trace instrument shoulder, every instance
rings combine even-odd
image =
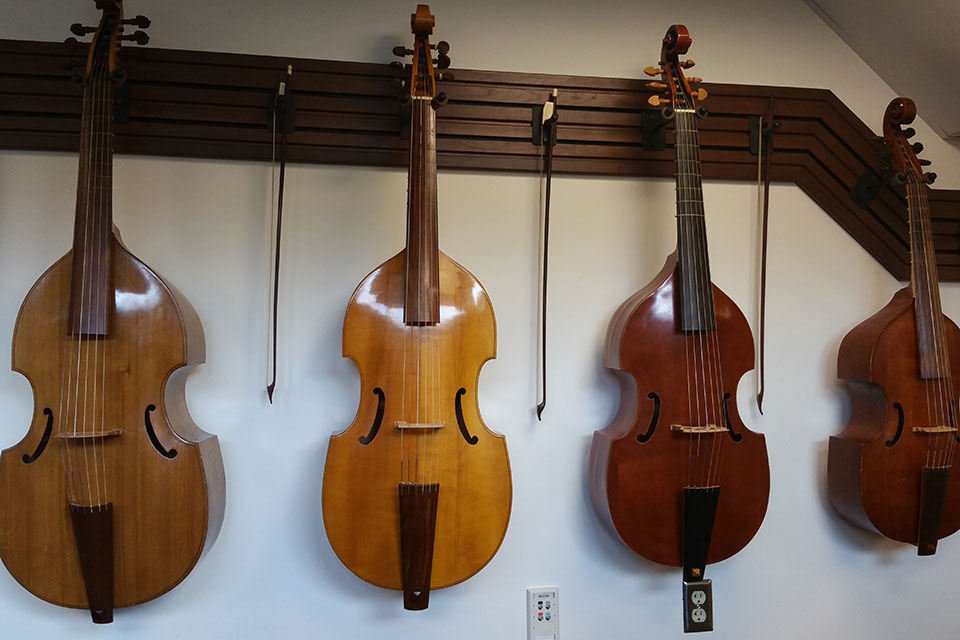
[[[607,368],[621,370],[622,340],[627,324],[640,305],[671,280],[676,269],[677,260],[675,251],[668,255],[661,270],[648,284],[624,301],[614,313],[608,325],[604,343],[604,364]]]
[[[905,313],[913,313],[914,301],[909,287],[904,287],[895,293],[891,300],[881,309],[849,331],[842,340],[838,352],[838,379],[874,382],[872,370],[876,351],[881,338],[894,322]],[[916,344],[915,334],[912,343]]]

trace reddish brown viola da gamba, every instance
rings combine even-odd
[[[692,41],[682,24],[669,28],[661,52],[661,68],[647,71],[661,75],[670,98],[651,97],[651,104],[665,104],[664,114],[675,123],[678,247],[652,282],[619,306],[608,327],[604,353],[605,365],[619,375],[621,383],[621,404],[613,423],[594,434],[590,465],[591,496],[596,511],[622,541],[641,556],[658,563],[682,567],[685,590],[685,631],[712,629],[708,580],[704,580],[704,565],[731,557],[752,539],[764,518],[769,492],[769,472],[764,437],[745,428],[738,414],[735,395],[740,378],[754,366],[753,336],[741,311],[721,290],[712,285],[707,250],[696,120],[707,112],[696,104],[707,96],[703,89],[693,91],[682,71],[693,63],[679,60]]]
[[[887,107],[883,121],[884,143],[893,160],[894,179],[905,187],[910,230],[911,256],[911,284],[897,292],[887,306],[849,332],[841,343],[838,356],[838,376],[846,382],[852,401],[850,421],[842,433],[829,439],[828,484],[831,501],[840,513],[858,525],[898,541],[918,546],[918,555],[933,555],[940,539],[960,529],[960,477],[951,473],[958,439],[956,420],[956,390],[951,382],[960,374],[960,331],[941,309],[927,191],[936,174],[924,173],[915,148],[908,141],[914,130],[901,128],[914,120],[917,108],[909,98],[896,98]]]

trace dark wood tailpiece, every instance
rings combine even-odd
[[[82,506],[74,504],[70,505],[71,518],[83,577],[88,600],[88,606],[94,623],[111,623],[113,618],[114,572],[113,545],[113,514],[112,503],[98,506]]]
[[[918,555],[922,556],[931,555],[935,553],[939,536],[939,530],[943,512],[951,467],[942,467],[940,468],[924,468],[922,478],[920,507],[918,531]]]
[[[683,498],[683,582],[690,582],[703,580],[707,556],[713,528],[719,494],[719,486],[708,488],[685,488]]]
[[[402,577],[404,608],[408,610],[425,610],[428,606],[431,578],[439,484],[418,484],[400,483],[399,491]]]

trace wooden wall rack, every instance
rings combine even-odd
[[[288,159],[301,162],[405,167],[407,142],[399,138],[397,70],[389,65],[127,47],[122,50],[129,81],[129,121],[115,126],[115,148],[119,153],[270,161],[269,105],[289,63],[295,67],[296,131],[288,136]],[[642,121],[651,93],[644,79],[619,79],[453,69],[454,79],[439,83],[450,103],[438,111],[438,164],[441,169],[519,172],[536,172],[538,148],[531,143],[531,112],[555,87],[559,90],[560,117],[554,167],[558,174],[673,177],[674,160],[668,128],[666,150],[653,151],[642,149]],[[903,189],[884,185],[866,210],[857,205],[848,193],[867,170],[880,171],[885,164],[871,130],[828,90],[706,83],[710,116],[700,122],[704,178],[745,181],[757,180],[757,156],[750,152],[750,117],[764,113],[773,97],[773,116],[780,124],[773,137],[772,180],[797,184],[899,280],[909,278],[908,229]],[[69,151],[78,149],[81,92],[64,65],[80,55],[61,43],[0,40],[0,148]],[[929,197],[941,280],[960,281],[960,191],[933,189]],[[876,125],[886,105],[877,104]]]

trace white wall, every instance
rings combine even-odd
[[[655,274],[675,242],[672,180],[555,178],[551,258],[550,400],[543,423],[535,420],[537,179],[533,176],[444,172],[439,176],[441,248],[472,270],[487,288],[498,315],[499,355],[480,375],[480,403],[486,423],[507,436],[514,478],[513,516],[501,551],[481,573],[459,586],[435,592],[426,613],[403,612],[399,594],[363,584],[339,563],[325,539],[320,512],[320,482],[328,435],[349,425],[358,403],[358,372],[339,355],[342,314],[352,289],[368,271],[403,246],[405,172],[351,167],[292,166],[287,181],[278,399],[268,406],[263,389],[267,310],[269,167],[263,164],[119,156],[116,160],[115,219],[129,248],[183,291],[196,307],[207,331],[207,361],[188,377],[188,402],[197,423],[220,437],[228,480],[228,514],[219,541],[181,586],[154,602],[119,612],[109,628],[93,628],[86,613],[56,608],[33,597],[0,571],[0,619],[4,637],[193,638],[524,639],[524,589],[553,584],[561,589],[563,638],[581,640],[681,637],[680,573],[639,559],[601,528],[589,505],[585,476],[590,437],[611,420],[618,403],[617,384],[600,362],[601,339],[614,308]],[[744,377],[738,394],[746,425],[767,435],[772,477],[768,516],[754,541],[740,554],[707,570],[715,586],[716,638],[954,638],[959,620],[952,587],[960,565],[960,539],[946,539],[933,559],[848,525],[831,510],[824,490],[827,437],[841,430],[850,409],[835,370],[836,349],[846,332],[885,303],[900,285],[795,186],[775,184],[771,196],[766,415],[753,409],[754,375]],[[677,21],[690,27],[698,74],[711,81],[829,87],[876,131],[892,93],[800,0],[691,2],[671,11],[653,2],[527,3],[492,0],[481,3],[433,2],[438,37],[451,41],[454,67],[634,77],[656,60],[665,27]],[[409,42],[408,18],[414,3],[192,2],[127,1],[127,14],[149,14],[153,46],[387,62],[393,45]],[[70,246],[76,159],[68,154],[0,152],[0,336],[10,336],[20,302],[35,278]],[[709,182],[705,194],[714,281],[736,300],[754,325],[756,302],[756,185]],[[92,2],[52,1],[0,4],[0,38],[60,40],[71,22],[92,20]],[[30,387],[20,375],[0,370],[0,445],[9,446],[24,436],[32,410]],[[921,125],[917,128],[944,188],[960,188],[960,153]],[[944,308],[960,319],[960,286],[943,286]]]

